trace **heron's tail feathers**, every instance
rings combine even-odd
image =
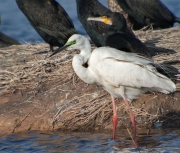
[[[174,82],[171,80],[175,80],[175,76],[178,74],[178,70],[172,66],[171,65],[162,63],[158,64],[156,63],[155,65],[158,71],[156,74],[159,78],[157,82],[156,83],[157,86],[152,90],[158,91],[163,93],[168,94],[172,92],[176,91],[176,86]]]
[[[159,91],[163,93],[168,94],[172,92],[176,91],[176,86],[174,82],[170,79],[167,77],[166,77],[163,75],[159,73],[158,72],[159,80],[157,83],[157,87],[159,88],[158,92]]]
[[[164,79],[163,87],[162,87],[160,92],[167,94],[172,93],[170,92],[175,92],[176,90],[176,86],[174,82],[169,79],[164,80],[166,79]]]

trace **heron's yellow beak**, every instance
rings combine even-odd
[[[109,19],[107,16],[102,16],[98,17],[90,17],[86,20],[91,21],[97,21],[102,22],[109,25],[112,25],[112,21],[110,17]]]

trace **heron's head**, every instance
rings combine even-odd
[[[75,34],[71,36],[63,47],[59,48],[50,55],[50,57],[60,52],[61,51],[67,49],[65,50],[70,50],[77,49],[81,50],[84,46],[88,40],[87,38],[83,36],[78,34]]]
[[[75,34],[70,37],[65,45],[69,46],[67,48],[67,50],[80,49],[83,47],[88,39],[84,36],[79,34]]]

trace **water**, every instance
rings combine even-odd
[[[135,148],[133,144],[131,139],[126,135],[123,134],[128,132],[123,129],[119,134],[117,138],[120,142],[115,142],[110,139],[111,133],[106,131],[102,132],[90,133],[86,132],[86,133],[71,132],[67,133],[58,132],[54,133],[49,133],[47,132],[43,133],[36,131],[32,131],[24,133],[11,134],[0,138],[0,152],[3,153],[19,152],[22,153],[77,153],[121,153],[119,152],[130,153],[140,152],[147,153],[176,153],[180,152],[180,130],[168,129],[151,129],[149,136],[145,133],[139,133],[138,148]]]
[[[106,132],[106,131],[95,133],[64,133],[60,132],[54,133],[41,133],[37,131],[32,131],[24,133],[20,133],[7,135],[0,138],[0,152],[3,153],[19,152],[24,153],[29,153],[33,152],[38,153],[44,152],[51,153],[59,152],[82,153],[101,152],[105,153],[122,152],[138,152],[138,149],[135,149],[133,144],[127,133],[122,131],[119,133],[117,138],[121,142],[116,143],[110,139],[111,135],[111,132]],[[2,24],[0,27],[0,31],[16,39],[21,43],[30,42],[38,42],[36,41],[44,42],[41,38],[31,26],[28,21],[18,8],[16,4],[15,0],[0,0],[0,12],[2,19]],[[147,137],[145,132],[141,132],[140,136],[141,138],[138,143],[140,152],[144,152],[153,153],[159,152],[168,153],[175,153],[180,152],[180,129],[152,129],[149,136]],[[57,0],[65,9],[71,18],[78,32],[85,35],[87,34],[80,23],[77,18],[75,0],[71,0],[67,3],[68,0]],[[161,0],[175,15],[180,17],[180,0]],[[100,2],[106,6],[106,0],[100,0]]]
[[[0,27],[0,31],[14,38],[20,42],[21,43],[30,42],[34,42],[38,41],[43,42],[42,38],[41,38],[31,26],[28,21],[19,9],[16,4],[15,0],[0,0],[0,12],[2,19],[2,24]],[[77,18],[76,7],[75,0],[57,0],[65,9],[71,18],[75,26],[75,27],[79,33],[86,35],[86,33],[84,29],[80,23]],[[180,5],[180,1],[178,0],[162,0],[162,1],[175,15],[180,17],[180,8],[179,10]],[[106,1],[107,0],[99,0],[103,5],[107,6]],[[66,2],[69,1],[68,3]]]
[[[14,38],[20,42],[21,43],[30,42],[34,42],[38,41],[43,42],[43,40],[42,39],[32,27],[29,23],[29,22],[24,15],[19,9],[15,1],[16,0],[0,0],[1,4],[0,5],[0,13],[2,20],[2,24],[0,27],[0,31]],[[63,7],[65,10],[69,10],[67,12],[71,18],[75,26],[75,27],[80,34],[82,34],[86,35],[86,33],[84,29],[79,21],[77,17],[76,6],[75,0],[71,0],[71,1],[67,3],[67,0],[57,0]],[[105,0],[100,0],[100,2],[101,2],[107,6],[105,2]]]

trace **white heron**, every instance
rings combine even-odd
[[[176,91],[176,86],[170,79],[163,75],[157,72],[156,68],[154,67],[151,59],[146,58],[134,53],[129,53],[118,50],[113,48],[107,47],[100,47],[95,49],[91,53],[91,46],[88,39],[80,34],[75,34],[70,37],[65,45],[60,49],[54,52],[51,56],[57,53],[66,48],[69,50],[79,49],[81,54],[77,54],[73,57],[72,64],[73,68],[75,72],[79,77],[80,79],[89,84],[98,84],[102,85],[105,90],[111,95],[113,110],[113,135],[112,137],[114,141],[115,139],[117,120],[116,106],[114,98],[122,97],[124,100],[130,113],[130,117],[134,130],[134,134],[136,137],[136,124],[134,115],[131,109],[128,101],[131,101],[139,95],[148,91],[157,91],[166,94]],[[87,68],[82,65],[85,63],[89,64]]]

